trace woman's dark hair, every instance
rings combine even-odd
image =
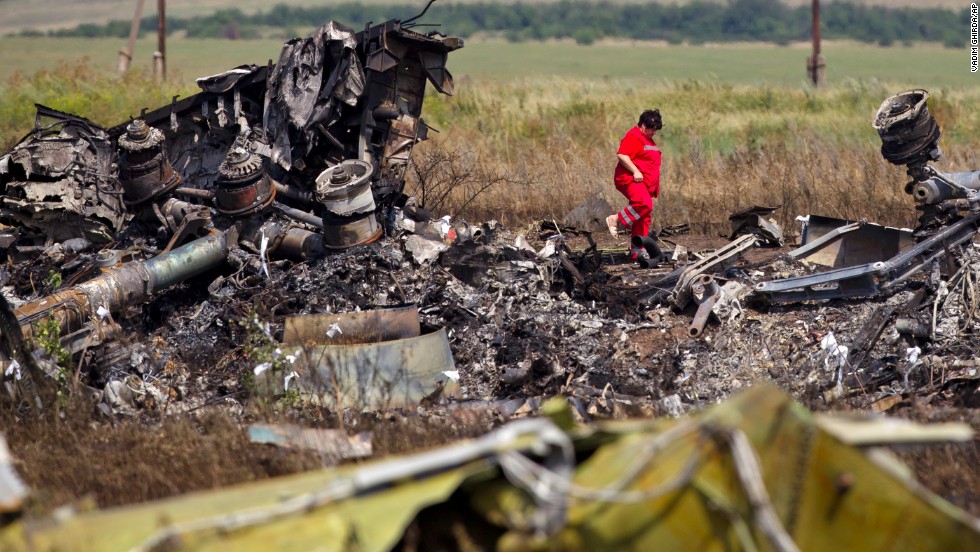
[[[663,128],[662,118],[659,110],[646,110],[640,115],[638,125],[659,130]]]

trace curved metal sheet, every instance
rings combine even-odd
[[[373,213],[362,218],[347,222],[336,224],[324,218],[323,224],[324,238],[324,245],[327,249],[338,250],[372,242],[378,239],[382,233],[382,229]]]
[[[296,351],[295,376],[289,378],[289,389],[297,391],[302,398],[338,409],[378,410],[416,405],[425,399],[450,394],[456,390],[455,366],[444,327],[436,331],[415,337],[371,344],[301,347]],[[287,373],[269,370],[260,376],[260,388],[273,396],[285,392]]]

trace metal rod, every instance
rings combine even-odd
[[[176,195],[181,195],[186,197],[190,197],[207,200],[214,200],[214,191],[195,188],[180,187],[175,189],[173,193]]]
[[[297,209],[289,207],[276,202],[272,204],[274,208],[284,215],[298,221],[306,223],[318,228],[323,228],[322,219],[313,214]]]

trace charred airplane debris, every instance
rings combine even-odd
[[[437,33],[418,34],[409,21],[391,20],[358,32],[330,21],[310,37],[288,41],[275,65],[242,67],[198,81],[203,91],[106,130],[85,119],[39,106],[34,130],[0,160],[0,219],[8,226],[0,240],[9,259],[26,259],[57,244],[72,242],[82,248],[131,242],[149,234],[159,245],[141,245],[143,251],[103,249],[92,262],[103,275],[16,309],[25,335],[29,335],[32,321],[55,316],[64,336],[77,331],[102,309],[110,312],[146,301],[151,295],[238,257],[243,249],[259,256],[261,267],[274,256],[305,260],[379,239],[394,207],[404,204],[404,175],[414,144],[426,139],[427,127],[420,115],[427,81],[442,93],[452,94],[454,81],[446,68],[447,54],[462,47],[462,40]],[[146,253],[157,256],[138,261]]]
[[[980,209],[980,171],[949,173],[942,172],[929,164],[941,158],[939,143],[941,132],[936,121],[927,108],[928,91],[917,89],[900,93],[887,99],[880,107],[872,122],[882,141],[881,155],[891,164],[906,166],[910,179],[904,190],[912,196],[920,213],[919,226],[914,230],[915,243],[891,256],[803,277],[763,282],[756,285],[756,292],[769,301],[778,302],[873,296],[881,292],[891,291],[912,276],[945,258],[952,263],[955,254],[976,235]]]
[[[906,388],[923,361],[913,354],[885,365],[870,352],[884,340],[894,349],[911,338],[924,347],[951,322],[922,316],[938,286],[972,263],[966,245],[976,232],[978,173],[944,174],[929,165],[938,159],[938,126],[925,108],[925,91],[906,92],[886,101],[875,120],[886,160],[907,165],[923,222],[913,233],[811,215],[803,247],[765,266],[744,260],[764,245],[777,246],[788,237],[768,218],[776,207],[754,207],[732,215],[729,243],[706,251],[673,242],[686,228],[670,227],[634,243],[648,253],[637,266],[615,251],[601,250],[589,232],[545,222],[530,239],[492,222],[479,225],[421,216],[404,193],[405,170],[413,148],[429,129],[420,116],[426,82],[444,94],[453,92],[446,56],[463,45],[457,38],[412,32],[410,22],[389,21],[357,33],[331,22],[310,37],[287,42],[277,62],[266,67],[246,66],[198,81],[203,91],[106,130],[78,117],[39,107],[36,128],[0,161],[0,216],[7,225],[0,242],[12,262],[61,255],[72,263],[67,281],[14,306],[7,347],[20,352],[40,321],[55,321],[66,351],[90,355],[88,383],[102,390],[110,412],[125,411],[142,397],[180,396],[188,409],[198,407],[185,390],[189,370],[161,384],[166,358],[154,366],[136,346],[117,344],[121,314],[189,281],[194,292],[150,309],[145,324],[164,342],[176,334],[191,343],[189,358],[216,361],[205,354],[219,342],[225,360],[244,338],[229,322],[261,300],[275,306],[278,326],[260,328],[279,355],[270,360],[236,359],[236,368],[253,364],[215,385],[224,389],[240,385],[241,371],[254,370],[254,381],[275,397],[290,391],[304,400],[337,409],[403,407],[428,402],[582,394],[620,409],[676,414],[731,393],[746,383],[716,367],[725,363],[756,364],[738,330],[763,343],[771,364],[796,366],[813,360],[796,345],[775,346],[768,340],[777,328],[804,344],[830,329],[830,322],[796,324],[761,322],[753,314],[791,302],[864,296],[883,300],[854,317],[868,322],[852,337],[819,351],[821,366],[838,365],[834,375],[810,373],[803,378],[835,400],[864,385],[880,388],[877,399]],[[393,324],[384,307],[412,302],[413,331],[352,342],[351,322],[361,316]],[[928,280],[911,298],[899,284],[925,272]],[[774,367],[753,377],[781,377]],[[693,316],[672,328],[677,312]],[[765,306],[746,317],[746,308],[761,302]],[[814,273],[813,264],[825,264],[831,270]],[[860,373],[875,361],[875,375]],[[343,337],[330,336],[334,323]]]
[[[606,421],[587,426],[571,423],[571,408],[557,399],[544,406],[551,416],[515,419],[478,438],[422,452],[180,496],[141,505],[61,516],[57,523],[23,523],[0,528],[0,543],[9,551],[35,550],[39,546],[65,551],[116,548],[143,550],[226,548],[245,551],[274,548],[388,551],[415,546],[426,549],[566,550],[639,549],[827,550],[852,551],[897,547],[918,550],[971,550],[980,545],[980,526],[976,519],[925,491],[875,445],[970,440],[973,432],[964,424],[913,424],[892,419],[866,420],[814,416],[776,388],[760,385],[695,417],[678,420]],[[252,441],[322,450],[324,455],[356,457],[371,449],[366,436],[286,427],[250,426]]]
[[[517,234],[492,221],[480,225],[416,217],[402,189],[405,163],[426,128],[419,116],[425,81],[444,93],[453,89],[444,57],[462,43],[439,35],[419,36],[397,21],[353,33],[330,23],[312,37],[290,42],[274,68],[245,67],[199,81],[205,91],[105,131],[80,118],[39,107],[46,120],[0,161],[6,255],[26,266],[31,255],[70,262],[65,283],[20,302],[0,322],[10,358],[0,364],[8,385],[29,399],[50,363],[30,367],[29,342],[42,321],[58,327],[63,349],[86,360],[81,380],[103,394],[98,407],[105,415],[187,412],[215,403],[244,418],[243,402],[235,395],[248,379],[252,396],[321,407],[340,418],[371,410],[441,416],[480,411],[501,420],[549,412],[549,395],[566,398],[555,420],[518,420],[474,442],[343,472],[366,485],[350,487],[345,476],[331,471],[260,483],[263,511],[212,510],[220,516],[203,520],[190,512],[208,494],[28,528],[32,536],[70,547],[119,535],[99,530],[80,541],[77,532],[108,518],[114,527],[138,528],[123,537],[132,546],[237,542],[303,525],[302,540],[387,549],[409,536],[409,523],[440,523],[437,503],[466,504],[467,525],[496,528],[486,544],[521,549],[557,542],[584,549],[634,542],[779,548],[845,546],[879,548],[911,527],[897,512],[913,509],[921,522],[910,533],[925,546],[962,548],[977,540],[977,523],[956,509],[876,466],[851,446],[881,444],[882,430],[836,421],[834,432],[781,394],[761,386],[699,418],[607,426],[597,418],[675,417],[768,378],[801,396],[833,401],[864,398],[879,412],[901,405],[912,392],[978,405],[976,347],[958,338],[975,330],[976,297],[949,291],[980,275],[980,262],[966,245],[976,231],[975,173],[941,174],[927,164],[937,158],[938,126],[925,117],[924,92],[903,93],[882,106],[898,122],[914,117],[911,132],[884,125],[888,155],[906,162],[925,218],[915,233],[810,215],[802,247],[775,260],[747,260],[785,237],[769,220],[773,207],[755,207],[732,215],[730,242],[708,250],[673,242],[688,229],[675,226],[635,242],[648,253],[638,268],[620,252],[600,249],[589,232],[547,222]],[[251,441],[314,450],[337,459],[371,455],[371,436],[339,430],[252,425]],[[4,497],[19,512],[26,490],[10,477]],[[885,529],[860,524],[869,507],[890,517]],[[343,512],[373,500],[380,513],[355,520]],[[25,526],[11,525],[0,538],[20,550]],[[258,302],[273,306],[272,324],[252,317]],[[782,303],[868,295],[867,302]],[[302,51],[324,61],[318,73],[295,58]],[[230,488],[213,495],[225,504],[243,504]],[[126,343],[124,330],[144,331],[147,343]],[[77,189],[71,200],[43,195],[52,189]],[[925,430],[901,430],[901,439],[921,439]],[[955,441],[971,440],[970,428],[957,427]],[[327,525],[304,520],[337,513]],[[916,287],[896,285],[918,275]],[[609,519],[632,520],[624,530]],[[311,482],[329,491],[310,494]]]

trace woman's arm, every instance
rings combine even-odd
[[[617,154],[619,161],[622,166],[633,174],[634,181],[639,182],[643,181],[643,175],[637,168],[628,155],[624,154]]]

